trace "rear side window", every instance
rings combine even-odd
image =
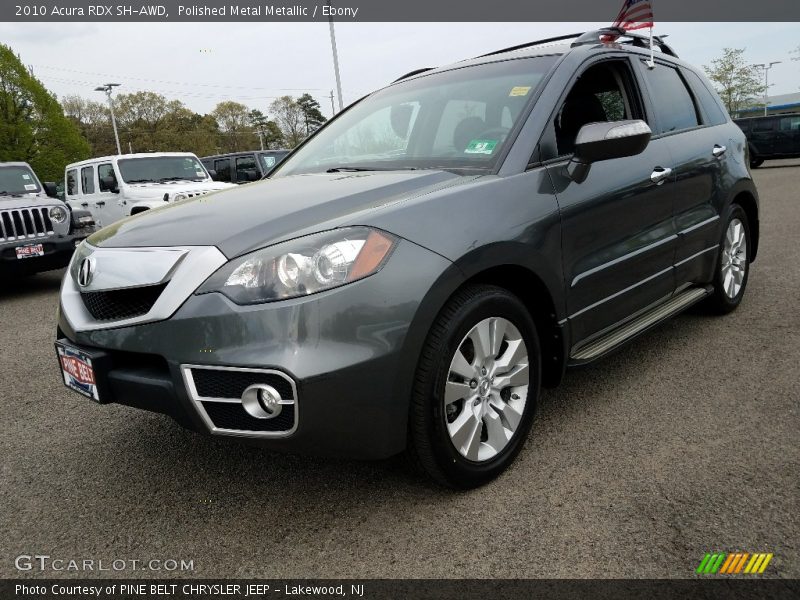
[[[800,131],[800,116],[794,116],[792,117],[784,117],[780,119],[780,131],[792,131],[796,132]]]
[[[214,161],[214,170],[216,171],[217,179],[218,181],[229,182],[231,181],[231,173],[230,158],[220,159]]]
[[[67,195],[74,195],[78,194],[77,177],[77,169],[72,169],[67,172],[66,177],[66,181]]]
[[[94,175],[94,166],[88,166],[81,169],[81,186],[83,194],[95,194]]]
[[[689,83],[695,96],[703,111],[705,124],[713,126],[724,124],[727,120],[726,115],[720,103],[697,74],[687,69],[682,72]]]
[[[673,67],[657,64],[654,69],[645,68],[645,76],[649,85],[651,96],[659,126],[659,133],[666,133],[688,129],[699,126],[699,120],[693,98],[677,70]]]

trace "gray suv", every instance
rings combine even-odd
[[[168,414],[195,431],[254,442],[273,449],[376,459],[406,451],[416,465],[442,484],[463,488],[483,484],[505,469],[521,449],[531,426],[541,386],[557,386],[567,368],[597,360],[698,301],[723,314],[740,304],[759,242],[758,196],[747,166],[745,139],[700,71],[679,60],[660,39],[652,67],[646,39],[617,30],[601,30],[504,50],[444,67],[413,72],[350,106],[303,143],[265,181],[151,211],[103,229],[80,246],[65,277],[61,293],[56,348],[66,386],[100,403],[116,402]]]
[[[94,232],[94,221],[87,211],[74,211],[58,198],[55,184],[48,182],[42,184],[30,166],[24,162],[2,162],[0,166],[0,275],[28,275],[39,272],[63,268],[68,265],[77,244]]]

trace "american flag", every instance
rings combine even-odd
[[[652,0],[626,0],[612,27],[617,27],[626,30],[635,30],[645,28],[652,28],[654,23],[652,4]]]

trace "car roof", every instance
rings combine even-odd
[[[94,164],[100,162],[110,162],[121,159],[140,158],[152,158],[174,156],[189,156],[197,158],[196,155],[190,152],[152,152],[148,153],[135,153],[116,155],[110,155],[88,159],[67,165],[66,169]]]
[[[282,148],[280,149],[268,149],[260,150],[242,151],[218,154],[201,157],[201,160],[215,159],[229,157],[233,157],[243,155],[266,153],[282,153],[280,152],[289,153],[291,150]]]
[[[24,166],[29,168],[32,170],[29,163],[22,161],[2,161],[4,162],[0,162],[0,166]]]

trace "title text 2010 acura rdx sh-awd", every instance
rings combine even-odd
[[[530,44],[440,68],[414,72],[349,107],[293,152],[266,181],[153,210],[101,230],[79,247],[62,284],[57,349],[65,384],[100,403],[116,402],[165,413],[197,431],[252,440],[274,449],[378,459],[405,451],[437,481],[456,487],[478,486],[500,473],[518,454],[531,425],[541,385],[557,385],[567,367],[592,361],[699,300],[722,313],[736,309],[744,293],[759,234],[757,194],[749,172],[745,136],[729,118],[706,79],[659,40],[654,66],[644,39],[627,34],[612,42],[601,42],[606,30],[587,33],[568,43]]]

